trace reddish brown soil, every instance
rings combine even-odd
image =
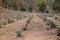
[[[56,29],[46,30],[46,27],[48,27],[45,22],[46,21],[44,21],[40,18],[37,16],[35,15],[37,14],[33,14],[32,13],[33,17],[30,24],[28,24],[28,28],[27,31],[22,31],[22,36],[20,37],[16,37],[16,32],[17,30],[21,30],[23,26],[26,22],[27,18],[25,18],[21,20],[19,20],[10,24],[3,26],[3,28],[0,28],[0,40],[55,40],[56,38]]]

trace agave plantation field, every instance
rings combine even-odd
[[[60,14],[56,14],[50,13],[46,14],[48,13],[36,13],[22,12],[18,11],[8,10],[7,9],[3,11],[1,15],[0,24],[0,40],[60,40],[59,35],[60,37],[60,27],[59,29],[60,25]]]

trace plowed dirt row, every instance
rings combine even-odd
[[[22,36],[20,37],[16,37],[16,34],[15,34],[17,30],[21,30],[23,26],[26,22],[27,18],[25,18],[21,20],[15,22],[7,25],[0,29],[0,40],[55,40],[55,34],[53,34],[55,29],[51,30],[46,30],[46,27],[48,27],[43,20],[34,14],[33,15],[32,13],[33,17],[30,24],[28,24],[28,28],[27,31],[22,31]]]

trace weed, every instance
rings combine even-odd
[[[30,16],[27,20],[27,23],[31,23],[30,22],[33,17],[34,16]]]
[[[16,30],[16,37],[22,36],[21,35],[22,32],[18,30],[17,32]]]

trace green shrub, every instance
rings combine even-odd
[[[16,2],[12,2],[12,5],[11,5],[14,10],[18,10],[18,6],[17,6]]]
[[[22,36],[21,35],[22,32],[18,30],[17,32],[16,30],[16,37]]]
[[[56,24],[50,20],[48,20],[47,22],[47,26],[48,25],[52,26],[49,28],[56,28]]]
[[[37,6],[39,7],[39,11],[40,11],[44,12],[46,8],[46,2],[43,0],[37,0]]]

